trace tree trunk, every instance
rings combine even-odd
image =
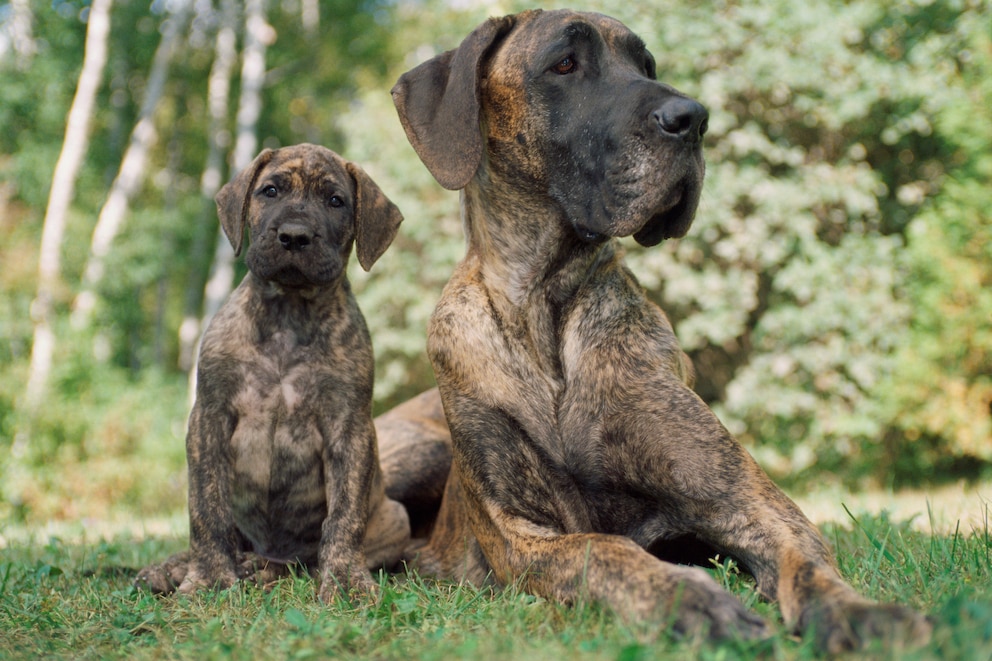
[[[236,141],[231,167],[233,172],[239,172],[250,164],[258,150],[257,124],[262,108],[261,92],[264,81],[266,47],[275,39],[274,29],[266,22],[266,0],[248,0],[245,4],[245,31],[241,75],[241,88],[236,121],[237,125]],[[234,279],[234,252],[223,231],[218,227],[215,251],[210,276],[204,290],[204,310],[199,330],[205,329],[216,312],[232,290]],[[196,384],[195,363],[189,377],[189,398],[191,403],[195,396]]]
[[[8,22],[11,46],[15,57],[15,66],[21,70],[26,70],[37,51],[37,44],[34,38],[32,29],[33,17],[29,0],[11,0],[11,16]]]
[[[226,130],[229,104],[230,84],[237,53],[236,22],[238,18],[238,9],[234,0],[223,0],[221,24],[216,37],[215,48],[215,58],[208,81],[208,109],[209,115],[208,138],[209,149],[201,181],[201,194],[204,200],[204,209],[194,234],[192,262],[184,306],[184,317],[179,329],[179,367],[185,371],[191,370],[195,364],[197,343],[201,330],[201,318],[205,284],[203,274],[206,264],[210,237],[216,233],[216,209],[213,199],[221,184],[224,167],[224,154],[230,140]]]
[[[189,17],[191,6],[187,0],[179,4],[174,14],[164,20],[162,37],[154,55],[145,94],[137,122],[131,134],[130,142],[124,154],[120,168],[101,211],[92,236],[88,261],[84,270],[82,287],[74,302],[72,320],[74,327],[81,328],[89,326],[96,302],[96,291],[104,275],[104,261],[125,220],[130,202],[144,178],[149,150],[155,142],[158,134],[154,122],[154,112],[163,93],[176,44]]]
[[[301,15],[303,30],[307,37],[311,37],[318,32],[320,23],[320,9],[318,0],[301,0]]]
[[[26,403],[32,411],[42,401],[47,385],[55,343],[55,337],[51,327],[53,312],[53,301],[61,276],[60,254],[68,207],[73,197],[76,179],[87,147],[90,121],[96,95],[101,83],[107,56],[112,0],[94,0],[89,12],[83,62],[78,84],[68,116],[66,134],[61,152],[55,168],[43,226],[39,258],[38,291],[32,306],[34,330],[29,378],[26,390]]]
[[[262,108],[261,92],[264,80],[266,47],[273,40],[274,32],[265,19],[265,0],[247,0],[245,7],[245,34],[241,75],[241,90],[237,115],[237,132],[231,172],[239,172],[250,164],[258,150],[257,124]],[[205,328],[209,321],[232,290],[234,274],[234,251],[219,228],[211,276],[205,288],[205,306],[201,328]]]

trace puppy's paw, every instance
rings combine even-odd
[[[807,610],[800,620],[800,627],[814,638],[817,648],[830,654],[837,654],[866,648],[876,641],[895,649],[920,646],[928,642],[932,632],[932,624],[929,619],[905,606],[890,604],[880,604],[867,601],[822,603]]]
[[[232,561],[228,561],[215,563],[210,566],[204,566],[205,563],[192,561],[189,565],[189,569],[178,588],[178,592],[182,594],[191,594],[204,589],[226,589],[231,587],[239,580]]]
[[[368,570],[363,566],[342,572],[321,571],[320,586],[318,595],[321,602],[328,605],[339,599],[343,599],[349,602],[373,602],[378,598],[380,590],[378,585],[372,578]]]
[[[238,554],[235,568],[239,580],[249,580],[262,587],[268,589],[276,582],[291,575],[290,565],[270,560],[253,552],[243,552]]]
[[[189,559],[189,553],[187,551],[173,555],[162,563],[150,565],[144,568],[137,574],[134,584],[137,588],[149,591],[154,594],[168,595],[172,593],[183,581],[188,573]]]

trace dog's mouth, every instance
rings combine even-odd
[[[326,284],[319,282],[315,282],[312,275],[306,274],[298,268],[290,266],[279,269],[269,275],[268,279],[281,285],[288,288],[304,288],[313,286],[319,284]]]
[[[621,229],[615,234],[597,231],[581,224],[573,224],[574,231],[579,240],[587,244],[601,243],[615,236],[620,237],[630,235],[642,246],[651,247],[656,245],[665,239],[682,237],[686,234],[694,218],[696,204],[690,195],[680,194],[678,201],[673,206],[651,216],[645,224],[638,230],[632,233],[626,232]]]
[[[578,239],[584,243],[590,244],[601,243],[610,238],[607,234],[597,232],[581,224],[573,224],[573,228]]]
[[[677,202],[666,210],[652,216],[642,228],[633,234],[634,239],[642,246],[651,247],[666,239],[683,237],[687,232],[693,221],[699,198],[699,188],[692,188],[682,191]]]
[[[280,247],[267,247],[253,243],[245,261],[250,271],[259,278],[272,282],[289,289],[305,289],[330,285],[338,279],[343,270],[340,258],[335,254],[315,250],[310,254],[292,254]]]
[[[700,197],[704,173],[701,154],[677,149],[674,155],[663,151],[658,155],[635,143],[622,149],[622,153],[600,178],[586,177],[590,185],[579,190],[559,186],[552,189],[552,196],[558,201],[570,222],[573,235],[584,244],[598,244],[613,238],[632,236],[641,246],[652,247],[666,239],[683,237],[691,226]]]
[[[584,243],[589,244],[601,243],[613,237],[632,236],[641,246],[652,247],[666,239],[682,237],[686,234],[693,221],[699,198],[699,187],[687,182],[670,195],[660,210],[656,209],[649,212],[648,219],[644,222],[637,222],[636,218],[637,214],[631,214],[622,219],[615,219],[606,231],[595,229],[586,224],[573,222],[572,227],[577,238]]]

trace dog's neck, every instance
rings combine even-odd
[[[587,243],[578,238],[561,209],[545,196],[516,196],[509,199],[494,192],[505,188],[491,185],[487,175],[478,176],[463,189],[461,198],[463,219],[467,242],[467,259],[478,259],[481,275],[489,291],[502,296],[512,307],[531,308],[538,299],[554,298],[553,305],[565,305],[586,279],[588,272],[607,259],[612,259],[616,252],[615,242]]]
[[[273,281],[263,280],[249,273],[251,280],[251,305],[254,309],[253,317],[260,333],[264,335],[272,328],[288,328],[305,344],[322,331],[328,318],[337,318],[344,314],[350,292],[350,284],[343,276],[340,281],[332,284],[307,287],[288,287]]]
[[[532,355],[547,374],[561,374],[561,330],[582,287],[602,268],[608,268],[619,259],[618,244],[613,240],[596,243],[582,242],[564,215],[551,201],[526,196],[502,197],[492,192],[508,189],[483,185],[486,180],[477,176],[462,192],[462,211],[468,245],[466,256],[461,268],[481,279],[504,333],[518,339],[529,338]]]

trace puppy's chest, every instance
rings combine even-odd
[[[248,360],[239,365],[242,387],[231,403],[238,421],[231,443],[236,473],[241,479],[263,488],[270,488],[287,478],[298,477],[302,473],[319,472],[321,455],[326,440],[327,422],[335,408],[333,389],[327,387],[334,375],[318,349],[295,344],[292,337],[276,335]]]

